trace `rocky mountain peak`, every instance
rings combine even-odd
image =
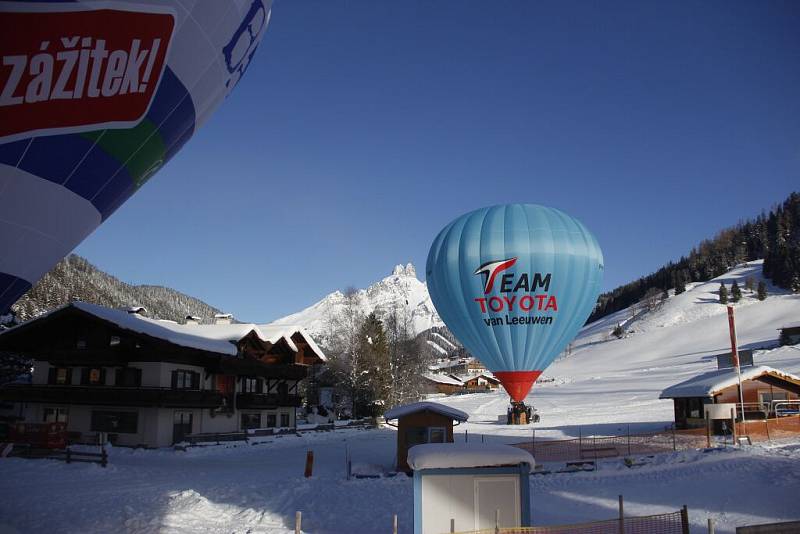
[[[412,263],[408,263],[404,266],[401,264],[396,265],[392,271],[392,275],[399,276],[405,276],[412,277],[416,278],[416,271],[414,266]]]

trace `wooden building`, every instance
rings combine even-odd
[[[495,376],[488,372],[480,372],[480,373],[458,377],[463,383],[466,390],[470,392],[475,392],[495,390],[500,387],[500,381]]]
[[[427,389],[429,393],[437,393],[449,395],[455,393],[464,391],[464,385],[462,381],[448,374],[434,373],[427,373],[423,375],[423,377],[427,384]]]
[[[800,343],[800,322],[795,324],[787,325],[782,327],[778,329],[780,332],[779,338],[781,345],[794,345]]]
[[[458,423],[467,421],[469,415],[464,412],[441,404],[430,402],[418,402],[393,408],[385,413],[384,417],[388,424],[397,427],[397,461],[396,465],[398,471],[410,471],[407,461],[408,450],[415,445],[429,443],[454,443],[453,432],[454,421]],[[393,425],[387,422],[397,419],[397,424]]]
[[[32,384],[8,384],[0,388],[0,403],[13,403],[26,423],[65,422],[70,438],[77,441],[96,439],[98,433],[104,433],[115,444],[129,446],[164,447],[183,440],[189,434],[233,432],[258,428],[296,427],[295,412],[302,402],[298,386],[306,377],[310,366],[324,363],[326,358],[310,337],[299,329],[287,327],[269,329],[252,324],[180,324],[146,318],[142,315],[81,302],[75,302],[0,334],[0,349],[28,356],[34,361]]]
[[[664,390],[660,395],[660,399],[672,399],[674,403],[676,429],[680,429],[705,427],[704,404],[734,403],[739,404],[738,381],[736,370],[729,368],[711,371],[674,385]],[[797,402],[800,395],[800,377],[766,366],[741,368],[741,374],[744,403],[744,416],[749,419],[771,417],[796,410]]]

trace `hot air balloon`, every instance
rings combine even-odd
[[[438,235],[431,246],[426,266],[427,282],[432,301],[445,324],[470,352],[482,361],[497,377],[515,402],[522,403],[537,378],[574,337],[590,315],[600,291],[603,268],[603,257],[597,241],[582,223],[559,210],[533,204],[510,204],[484,208],[465,214],[448,224]]]
[[[96,228],[174,156],[234,88],[246,70],[267,28],[272,0],[248,0],[191,2],[140,0],[64,2],[0,2],[0,240],[0,314],[7,310],[25,291]]]

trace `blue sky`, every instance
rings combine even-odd
[[[800,185],[800,3],[794,2],[439,2],[305,1],[274,0],[272,22],[241,84],[185,148],[75,251],[127,282],[166,285],[200,298],[247,321],[268,321],[306,307],[335,289],[365,286],[387,275],[396,263],[414,262],[422,276],[430,242],[445,224],[466,211],[497,203],[532,202],[561,208],[584,222],[596,235],[605,254],[605,290],[651,272],[722,229],[772,206]]]

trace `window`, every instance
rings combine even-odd
[[[81,380],[82,385],[105,385],[105,368],[95,367],[93,368],[84,368],[82,373]]]
[[[109,346],[113,347],[116,346],[120,345],[121,341],[120,337],[118,336],[110,336],[109,342]]]
[[[260,379],[247,377],[243,379],[243,392],[248,393],[263,393],[263,381]]]
[[[267,417],[267,427],[270,428],[274,428],[277,426],[276,421],[276,414],[268,414]]]
[[[428,429],[428,443],[445,443],[446,439],[446,435],[445,428],[441,427],[432,427]]]
[[[172,389],[199,389],[199,373],[194,371],[182,370],[172,371]]]
[[[87,343],[85,339],[78,339],[76,343],[76,345],[77,349],[82,350],[86,349],[87,347]]]
[[[261,428],[261,414],[257,413],[241,413],[241,428],[244,430]]]
[[[142,372],[141,369],[129,367],[121,368],[116,370],[115,383],[116,386],[131,387],[141,387],[141,376]]]
[[[425,427],[410,427],[406,429],[406,443],[409,448],[415,445],[427,443],[427,432]]]
[[[290,426],[289,421],[289,414],[285,413],[281,414],[281,427],[285,427],[285,428]]]
[[[91,411],[91,424],[90,429],[93,431],[119,433],[136,433],[138,425],[138,412],[95,411]]]
[[[70,385],[72,381],[72,369],[64,367],[52,367],[49,369],[48,384],[55,385]]]
[[[67,423],[68,415],[68,407],[45,407],[43,415],[43,422],[51,423],[56,422]]]

